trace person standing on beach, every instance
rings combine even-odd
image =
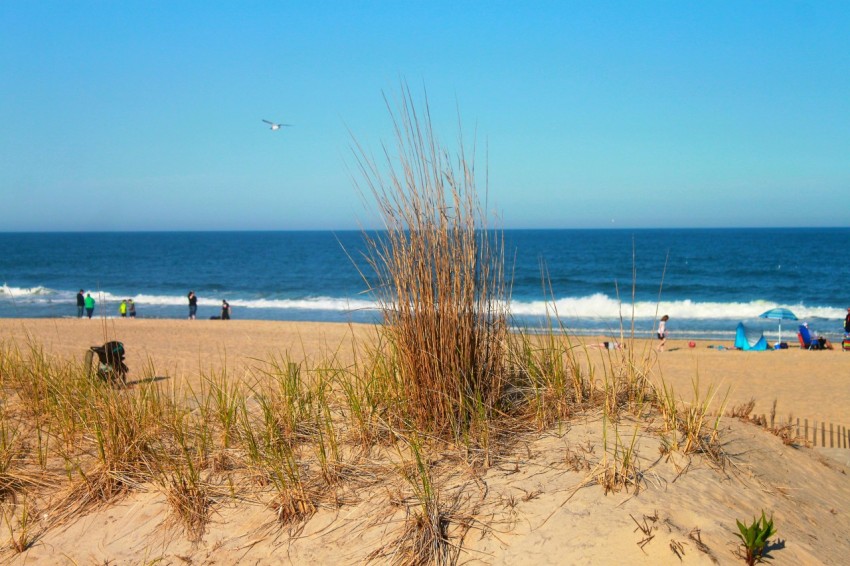
[[[84,305],[86,313],[88,318],[91,319],[94,311],[95,305],[95,301],[93,297],[88,293],[87,293],[84,299]]]
[[[666,326],[667,321],[669,320],[669,316],[665,314],[660,320],[658,326],[657,335],[660,342],[657,348],[658,351],[663,351],[665,347],[668,332]]]
[[[119,313],[122,318],[126,318],[127,314],[127,304],[126,300],[122,300],[122,301],[119,306]]]
[[[130,318],[134,318],[136,317],[136,313],[135,304],[133,300],[132,299],[128,299],[128,303],[127,307],[129,316]]]
[[[844,321],[844,330],[845,334],[850,334],[850,307],[848,307],[847,311],[849,312],[848,313]]]
[[[77,303],[77,313],[78,318],[82,318],[84,313],[85,307],[85,303],[84,290],[81,288],[76,297]]]
[[[225,300],[222,301],[221,314],[221,319],[224,320],[229,320],[230,318],[230,307],[229,303]]]
[[[194,292],[190,290],[188,294],[189,310],[189,320],[195,320],[196,316],[197,308],[197,297]]]

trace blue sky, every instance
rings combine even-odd
[[[488,168],[489,204],[508,228],[796,226],[848,226],[850,171],[850,2],[226,2],[36,2],[10,0],[0,3],[0,196],[3,209],[0,231],[91,230],[347,229],[369,219],[352,181],[351,134],[373,152],[392,139],[391,122],[383,97],[396,98],[405,79],[416,95],[427,88],[435,129],[449,147],[457,137],[458,111],[467,143],[477,138],[479,171]],[[272,133],[262,119],[293,123],[294,127]]]

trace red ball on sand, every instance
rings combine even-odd
[[[695,348],[696,344],[694,341],[690,341],[688,344],[689,348]]]

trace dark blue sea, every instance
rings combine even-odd
[[[739,320],[775,341],[779,323],[758,316],[772,307],[787,307],[819,333],[834,339],[842,335],[842,322],[850,302],[850,263],[842,254],[850,248],[850,228],[801,229],[506,230],[506,276],[511,286],[511,310],[515,326],[539,330],[549,312],[574,333],[618,335],[621,325],[638,336],[651,336],[658,316],[669,314],[671,338],[731,339]],[[217,315],[223,298],[230,303],[234,319],[373,322],[380,319],[360,271],[369,274],[362,259],[363,237],[360,232],[293,232],[0,233],[0,318],[76,317],[75,294],[81,287],[97,299],[96,316],[116,317],[121,299],[133,298],[140,318],[186,318],[188,311],[186,294],[193,289],[199,297],[199,319]],[[783,338],[793,339],[796,322],[783,321]]]

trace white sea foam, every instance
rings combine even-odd
[[[752,320],[769,309],[779,306],[791,309],[800,320],[825,319],[842,320],[846,314],[845,308],[779,304],[759,300],[747,302],[698,302],[689,300],[673,301],[640,301],[633,304],[627,301],[622,302],[601,293],[587,296],[560,298],[554,301],[534,301],[512,300],[510,307],[511,314],[521,317],[558,317],[563,319],[591,321],[595,319],[607,321],[620,319],[654,320],[666,313],[673,319],[707,320]],[[200,296],[197,304],[202,307],[220,307],[222,299],[227,299],[233,308],[245,309],[347,312],[377,309],[377,303],[370,299],[326,296],[299,298],[243,298],[227,293],[222,293],[217,297]],[[9,300],[33,305],[64,302],[73,303],[76,291],[62,291],[40,286],[26,288],[3,284],[0,288],[0,300]],[[128,297],[140,306],[187,307],[186,295],[149,294],[121,295],[105,290],[90,292],[99,305],[116,304]]]
[[[17,297],[19,298],[31,296],[43,296],[57,293],[54,290],[41,286],[27,288],[15,287],[11,287],[4,283],[0,289],[0,295],[13,298]]]
[[[217,307],[221,305],[221,300],[225,298],[232,307],[251,309],[291,309],[337,311],[350,311],[376,308],[375,302],[358,299],[323,297],[318,297],[298,299],[246,299],[232,298],[223,293],[222,299],[198,297],[198,305],[205,307]],[[188,306],[187,296],[152,295],[140,294],[130,297],[117,296],[105,292],[100,294],[103,301],[114,302],[129,298],[140,305],[163,306]]]
[[[629,319],[633,316],[638,319],[655,319],[665,314],[682,319],[721,320],[737,320],[757,318],[760,314],[779,305],[762,301],[740,302],[696,302],[688,300],[678,301],[662,301],[658,303],[651,301],[637,302],[633,305],[627,301],[622,303],[603,294],[595,294],[590,296],[558,299],[553,302],[539,301],[512,301],[511,312],[517,315],[533,316],[556,315],[563,318],[598,318],[605,319],[620,318]],[[834,319],[843,318],[844,309],[828,307],[812,307],[799,304],[795,305],[781,305],[791,309],[800,320],[812,318]]]

